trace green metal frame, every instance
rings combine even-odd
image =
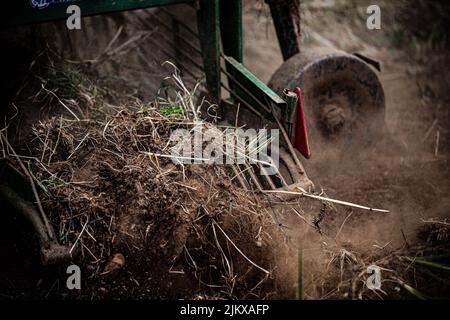
[[[206,78],[206,85],[210,95],[210,99],[217,103],[220,102],[220,47],[220,22],[219,0],[201,0],[199,3],[200,7],[197,13],[197,20],[202,53],[203,57],[203,61]]]
[[[242,6],[242,0],[220,0],[220,22],[223,51],[225,55],[233,57],[237,62],[243,63],[243,39]]]
[[[0,28],[65,19],[69,16],[66,12],[68,5],[75,4],[80,7],[82,16],[89,16],[131,10],[183,3],[198,5],[197,17],[199,34],[206,78],[206,86],[212,101],[219,103],[221,99],[221,42],[225,61],[225,73],[229,80],[229,86],[233,97],[245,101],[270,117],[272,104],[283,107],[286,103],[277,95],[246,69],[242,66],[243,56],[242,0],[108,0],[76,0],[59,3],[53,3],[42,9],[34,8],[29,0],[9,0],[0,2]]]
[[[75,0],[62,3],[54,3],[45,8],[34,8],[31,4],[30,0],[4,0],[0,2],[0,27],[9,27],[64,19],[68,17],[66,10],[69,5],[73,4],[79,6],[81,10],[82,16],[90,16],[132,10],[141,9],[159,6],[183,3],[193,3],[193,0]]]
[[[250,107],[255,108],[258,113],[268,119],[272,119],[272,107],[276,107],[280,110],[284,110],[286,107],[286,102],[276,94],[240,63],[232,57],[224,56],[226,69],[225,74],[228,76],[230,84],[234,84],[232,91],[234,92],[233,96]]]

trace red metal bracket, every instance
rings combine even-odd
[[[296,125],[295,130],[295,138],[294,145],[297,150],[299,150],[302,155],[308,160],[311,156],[311,152],[309,146],[307,128],[306,123],[306,119],[303,106],[301,89],[297,87],[294,91],[298,98],[298,108]]]

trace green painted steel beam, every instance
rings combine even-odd
[[[219,17],[220,13],[219,4],[219,0],[199,0],[199,9],[197,12],[197,19],[204,69],[206,77],[206,86],[209,92],[209,98],[213,100],[214,103],[219,103],[221,98],[220,93],[220,21]]]
[[[242,64],[243,62],[243,34],[242,11],[242,0],[220,0],[220,20],[222,44],[224,54],[232,57]]]
[[[74,4],[80,7],[82,16],[89,16],[116,12],[139,9],[182,3],[192,3],[194,0],[71,0],[66,0],[63,2],[52,0],[47,0],[47,2],[54,2],[43,8],[33,7],[32,3],[44,2],[41,0],[4,0],[0,2],[0,28],[9,27],[65,19],[69,16],[66,12],[68,6]]]

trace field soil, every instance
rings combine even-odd
[[[385,127],[371,148],[345,152],[339,158],[325,150],[319,150],[308,160],[304,160],[309,177],[329,197],[378,208],[389,209],[387,214],[335,206],[324,215],[312,208],[310,214],[323,217],[319,233],[303,223],[289,225],[298,236],[298,243],[303,249],[304,297],[311,299],[332,298],[361,298],[370,293],[365,289],[366,267],[372,264],[385,268],[382,272],[386,291],[378,297],[415,298],[396,278],[410,279],[431,296],[448,297],[448,282],[442,287],[440,281],[429,281],[432,276],[418,272],[417,278],[408,274],[414,270],[412,263],[393,262],[398,256],[407,255],[407,248],[418,244],[421,248],[416,254],[434,246],[429,237],[423,235],[423,231],[433,227],[433,221],[442,221],[445,228],[450,215],[450,168],[448,160],[450,142],[448,138],[449,126],[449,75],[441,70],[448,68],[450,59],[446,50],[434,50],[428,41],[418,43],[404,35],[406,26],[398,24],[398,18],[410,4],[381,2],[382,18],[382,30],[367,30],[366,24],[367,15],[365,11],[371,1],[303,1],[301,9],[302,33],[301,51],[323,48],[351,53],[358,52],[381,62],[382,70],[379,75],[386,97]],[[244,8],[245,35],[244,62],[253,73],[265,81],[269,81],[271,76],[283,62],[269,12],[257,1],[249,1]],[[291,279],[295,279],[297,271],[293,268]],[[399,34],[403,40],[399,44]]]

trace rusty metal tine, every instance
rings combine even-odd
[[[288,185],[284,178],[278,169],[278,173],[277,176],[281,181],[284,187],[288,187]]]
[[[232,165],[232,168],[235,175],[244,190],[248,190],[249,189],[248,184],[248,182],[243,178],[243,174],[239,167],[237,165]],[[239,171],[238,169],[239,168]]]
[[[262,173],[266,173],[264,174],[262,174],[271,188],[273,190],[277,189],[277,188],[272,180],[268,174],[267,176],[267,171],[263,166],[259,165],[260,170],[264,172]]]
[[[286,151],[280,148],[279,152],[281,160],[284,162],[287,168],[295,167],[295,163],[293,159],[289,155]],[[301,179],[301,175],[299,172],[295,171],[291,172],[291,170],[289,170],[290,175],[291,174],[293,181],[297,181]]]
[[[248,171],[251,178],[256,185],[259,191],[263,191],[263,189],[257,177],[257,176],[254,171],[253,167],[247,164],[245,164],[247,170],[245,171]]]

